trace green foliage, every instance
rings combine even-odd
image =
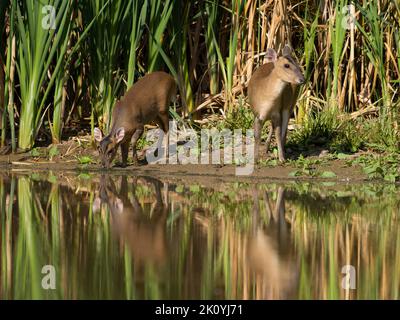
[[[91,0],[82,6],[82,18],[85,25],[94,22],[86,42],[86,48],[88,63],[95,66],[88,75],[92,100],[92,111],[99,119],[102,126],[107,129],[111,121],[111,111],[115,101],[119,94],[121,88],[120,59],[123,54],[126,54],[123,49],[123,44],[128,43],[129,35],[127,26],[133,26],[128,13],[130,12],[132,1],[118,0]]]
[[[315,146],[328,148],[331,152],[344,153],[348,152],[353,153],[366,148],[376,151],[383,152],[383,151],[396,152],[400,149],[400,141],[398,131],[390,120],[384,121],[381,119],[369,119],[359,118],[354,120],[347,118],[344,114],[340,115],[335,111],[327,111],[312,112],[307,116],[302,125],[288,136],[288,141],[287,146],[295,150],[302,150],[311,149]],[[396,118],[395,123],[399,122]]]
[[[20,82],[21,102],[21,112],[19,136],[18,142],[21,149],[30,149],[33,145],[42,120],[44,107],[48,96],[61,69],[64,59],[58,59],[55,64],[53,60],[57,51],[59,51],[61,56],[65,55],[67,48],[67,41],[70,31],[70,12],[72,0],[60,1],[55,1],[49,0],[45,2],[41,1],[29,0],[22,3],[15,1],[11,6],[16,8],[17,24],[17,30],[16,34],[17,38],[18,58],[17,70]],[[45,29],[42,25],[42,19],[37,19],[42,16],[44,5],[51,5],[55,8],[56,18],[54,22],[57,29]],[[52,70],[50,79],[46,79],[51,69]],[[40,89],[45,88],[44,92]]]
[[[325,171],[321,173],[320,176],[322,178],[336,178],[337,176],[334,172],[330,171]]]
[[[138,140],[137,145],[137,150],[141,150],[147,146],[149,145],[149,144],[144,135]]]
[[[361,156],[350,163],[351,164],[358,164],[362,166],[364,172],[368,177],[370,179],[383,179],[386,181],[394,183],[400,180],[400,154],[388,154],[386,155],[365,155]]]
[[[394,124],[387,118],[385,122],[383,119],[372,119],[365,122],[362,129],[366,146],[370,149],[375,151],[382,152],[400,152],[400,133],[397,128],[397,127],[400,122],[396,118]]]
[[[276,167],[279,163],[277,159],[270,158],[268,159],[261,159],[257,162],[262,166]]]
[[[299,169],[291,172],[289,174],[290,177],[296,177],[301,176],[314,177],[318,176],[317,165],[321,165],[321,161],[320,159],[316,159],[306,158],[302,155],[300,155],[298,159],[289,162]]]
[[[391,102],[388,90],[388,85],[386,76],[385,59],[386,50],[385,45],[385,36],[383,31],[387,20],[384,16],[390,13],[384,13],[380,12],[379,4],[373,1],[361,5],[357,5],[362,14],[362,18],[365,22],[364,26],[357,21],[357,27],[363,35],[365,40],[363,50],[373,64],[381,83],[381,87],[379,99],[382,98],[383,101],[381,111],[383,118],[387,117],[389,115]]]
[[[31,156],[34,157],[39,157],[43,154],[39,151],[41,150],[37,148],[33,148],[30,152]]]
[[[54,144],[48,151],[48,155],[50,160],[52,160],[55,156],[59,155],[59,151],[57,147],[58,146],[54,146]]]
[[[313,111],[306,117],[302,126],[291,134],[288,136],[288,146],[295,149],[300,148],[309,147],[310,145],[325,146],[329,145],[338,135],[341,126],[341,122],[337,116],[337,112],[332,109],[323,112]]]
[[[92,158],[93,157],[87,156],[79,156],[81,157],[77,157],[78,163],[82,165],[85,165],[90,164],[94,162]]]
[[[220,124],[216,124],[218,129],[227,128],[231,130],[240,129],[244,132],[249,129],[253,128],[254,119],[254,115],[250,108],[247,107],[240,103],[237,108],[229,108],[226,114],[226,118]]]
[[[290,161],[289,163],[299,169],[289,172],[289,177],[308,177],[328,179],[336,178],[337,177],[336,173],[328,170],[326,171],[321,171],[320,167],[324,164],[328,163],[327,160],[317,159],[306,158],[301,154],[298,159]]]
[[[364,148],[366,140],[365,137],[366,132],[363,129],[363,125],[364,119],[360,119],[362,120],[357,122],[353,121],[345,120],[344,121],[341,126],[336,135],[329,145],[330,150],[334,152],[349,152],[354,153]]]

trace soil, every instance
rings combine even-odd
[[[103,169],[98,163],[98,154],[90,136],[82,136],[73,138],[60,144],[37,148],[29,152],[18,152],[14,154],[0,154],[0,170],[4,171],[19,172],[30,171],[37,172],[50,170],[55,171],[98,173],[109,172],[113,174],[123,174],[143,176],[148,175],[161,178],[169,178],[174,177],[178,179],[191,178],[205,181],[209,179],[224,181],[242,181],[255,182],[304,180],[323,181],[332,181],[345,183],[352,182],[363,182],[368,178],[359,166],[349,167],[344,160],[333,160],[329,158],[329,153],[324,150],[316,150],[306,153],[307,159],[322,159],[321,164],[315,165],[317,172],[331,171],[335,173],[336,177],[328,179],[324,178],[307,176],[291,177],[290,173],[300,169],[295,164],[287,163],[272,166],[257,164],[252,174],[240,176],[236,175],[236,166],[232,165],[170,164],[146,164],[142,163],[136,166],[130,165],[124,168],[115,166],[108,170]],[[81,157],[87,157],[95,163],[80,164]],[[51,157],[49,155],[51,148],[56,149],[58,153]],[[297,154],[289,153],[289,158],[296,158]],[[139,152],[139,159],[143,157],[144,151]],[[273,157],[273,154],[263,158]],[[9,151],[3,149],[3,153]]]

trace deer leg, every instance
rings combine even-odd
[[[274,131],[273,129],[273,125],[271,124],[269,131],[269,132],[266,142],[266,153],[268,153],[268,150],[272,139],[273,131]]]
[[[169,155],[169,121],[168,112],[160,112],[160,114],[157,118],[157,122],[164,133],[165,134],[164,137],[162,144],[165,146],[165,150],[164,155],[165,155],[167,159]]]
[[[142,135],[144,131],[144,127],[140,126],[142,127],[137,128],[132,137],[133,153],[133,163],[134,165],[138,165],[138,161],[136,148],[137,142],[140,138]]]
[[[289,110],[286,109],[282,111],[282,142],[284,146],[286,144],[287,132],[288,124],[290,116]]]
[[[275,134],[276,139],[277,139],[279,162],[283,162],[285,161],[284,148],[282,141],[282,128],[281,115],[279,114],[275,114],[272,119],[272,123],[274,128]]]
[[[263,123],[262,119],[261,121],[256,115],[254,122],[254,133],[255,141],[254,154],[255,162],[257,162],[259,153],[259,148],[261,141],[261,134]]]
[[[120,145],[121,151],[121,158],[122,162],[121,166],[124,167],[128,166],[127,165],[127,161],[129,148],[130,139],[125,139],[127,140]]]

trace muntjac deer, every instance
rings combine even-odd
[[[266,143],[267,151],[274,130],[277,142],[279,158],[281,162],[285,161],[284,145],[286,141],[287,128],[290,116],[297,99],[297,89],[299,85],[304,83],[305,79],[299,66],[291,56],[292,52],[290,46],[285,46],[282,56],[278,58],[274,49],[268,49],[267,54],[268,62],[257,69],[249,82],[248,91],[249,102],[255,116],[254,126],[255,144],[255,159],[258,158],[259,147],[261,139],[261,133],[263,125],[266,120],[271,120],[272,126]]]
[[[170,102],[175,99],[177,91],[177,86],[173,77],[165,72],[153,72],[145,76],[138,81],[129,89],[121,100],[117,102],[113,109],[111,129],[108,135],[104,137],[99,127],[94,129],[94,135],[103,167],[110,167],[120,145],[121,148],[122,162],[122,166],[125,167],[127,162],[129,146],[132,139],[133,148],[133,163],[137,164],[136,144],[144,131],[144,125],[153,121],[157,122],[161,129],[167,134],[169,130],[169,123],[168,112]],[[169,150],[167,145],[166,150]]]

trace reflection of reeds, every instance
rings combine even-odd
[[[390,198],[383,202],[379,200],[369,201],[362,205],[354,204],[333,213],[328,216],[321,216],[317,219],[307,219],[308,216],[318,213],[318,207],[304,212],[301,207],[294,211],[297,217],[293,230],[298,248],[302,261],[300,272],[300,278],[306,282],[299,285],[302,290],[300,297],[305,298],[315,298],[322,297],[332,299],[356,298],[363,299],[395,299],[399,294],[400,284],[397,266],[400,258],[398,244],[398,226],[394,221],[397,217],[396,208],[398,204],[396,200]],[[353,265],[356,270],[357,279],[356,284],[357,290],[347,292],[340,287],[341,280],[345,275],[340,273],[342,267],[347,264]],[[310,274],[315,276],[317,280],[321,280],[319,284],[312,286],[319,289],[313,292],[307,286]],[[305,259],[309,259],[309,264],[303,263]],[[307,237],[307,246],[304,247],[305,241]]]
[[[12,280],[11,276],[12,256],[11,252],[12,242],[11,244],[12,239],[11,234],[13,222],[12,219],[12,213],[14,200],[15,186],[16,182],[15,179],[11,179],[9,192],[6,192],[5,187],[5,182],[0,180],[1,191],[0,189],[0,212],[2,212],[0,219],[1,223],[1,257],[0,264],[1,268],[0,277],[0,297],[5,298],[11,298],[10,294],[12,289]]]
[[[20,178],[18,181],[18,235],[16,247],[17,249],[13,257],[13,261],[15,265],[15,273],[13,276],[14,297],[18,299],[24,298],[39,299],[43,298],[43,292],[41,286],[41,265],[44,266],[41,246],[43,249],[43,243],[40,244],[40,238],[41,232],[36,228],[44,226],[35,225],[38,217],[34,199],[34,194],[31,188],[31,183],[28,178]]]
[[[99,212],[92,212],[92,207],[99,190],[98,184],[86,182],[82,192],[76,193],[70,188],[56,183],[34,182],[25,177],[0,180],[1,237],[0,284],[0,297],[4,299],[18,298],[121,299],[195,298],[264,299],[290,298],[313,299],[398,299],[400,290],[400,241],[396,191],[382,193],[379,188],[357,187],[339,191],[327,188],[319,191],[316,186],[295,185],[291,186],[263,185],[256,187],[232,184],[210,189],[162,184],[154,179],[128,178],[124,180],[114,177],[116,187],[107,195],[109,203],[103,203]],[[356,290],[347,291],[341,288],[341,268],[348,263],[356,268]],[[41,268],[47,264],[56,266],[56,291],[43,290]],[[117,216],[111,207],[113,203],[124,209],[121,216]],[[161,213],[168,198],[166,219],[156,219]],[[140,241],[147,241],[142,247],[148,248],[143,252]],[[163,252],[162,256],[156,252],[160,248]],[[74,178],[68,181],[73,186]]]

